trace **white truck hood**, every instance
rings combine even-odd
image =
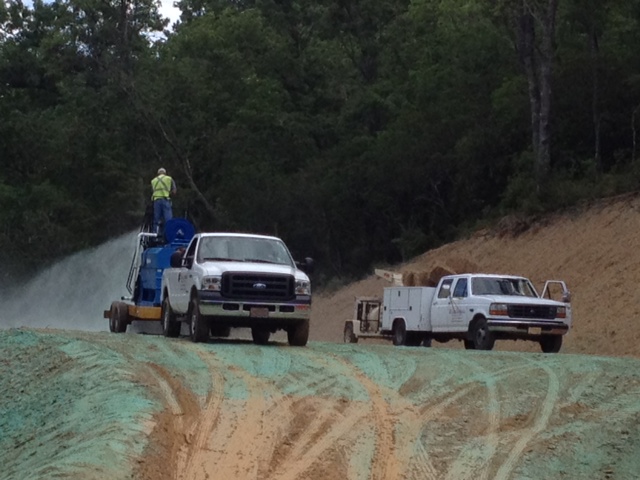
[[[553,300],[536,297],[531,297],[512,295],[483,295],[478,297],[487,299],[494,303],[500,303],[522,305],[533,305],[554,306],[559,307],[567,304]]]

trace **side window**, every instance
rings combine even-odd
[[[197,247],[198,239],[194,238],[191,242],[188,248],[186,253],[185,258],[189,267],[193,264],[195,252]]]
[[[462,297],[467,297],[468,295],[467,290],[468,292],[467,285],[467,278],[460,278],[457,282],[454,289],[453,297],[459,298]]]
[[[445,280],[444,280],[438,292],[438,298],[448,298],[451,291],[452,279],[447,279]]]

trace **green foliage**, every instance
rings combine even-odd
[[[241,1],[181,0],[182,22],[159,41],[157,35],[166,26],[152,0],[129,1],[59,0],[49,3],[4,2],[0,9],[0,238],[3,267],[17,269],[11,259],[21,257],[21,268],[37,266],[138,226],[149,198],[149,182],[159,165],[166,167],[179,185],[174,212],[188,215],[200,229],[225,229],[278,234],[285,238],[297,257],[316,256],[317,279],[328,284],[332,278],[356,278],[377,264],[401,261],[451,239],[483,218],[514,212],[534,214],[565,207],[583,199],[637,189],[640,172],[631,161],[634,133],[630,126],[640,104],[640,59],[634,46],[639,43],[640,1],[564,2],[560,5],[553,91],[551,170],[547,183],[537,185],[533,163],[528,85],[516,53],[508,3],[473,0]]]

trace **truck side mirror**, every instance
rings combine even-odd
[[[312,273],[314,268],[314,260],[310,257],[305,257],[305,258],[304,262],[296,262],[296,265],[302,270],[308,273]]]

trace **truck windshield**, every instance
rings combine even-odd
[[[216,261],[251,262],[279,264],[293,266],[293,261],[286,247],[281,241],[274,239],[231,236],[210,236],[212,237],[201,237],[197,258],[197,262]]]
[[[474,277],[471,282],[473,295],[508,295],[517,296],[536,297],[538,296],[529,281],[524,278],[510,278],[488,277]]]

